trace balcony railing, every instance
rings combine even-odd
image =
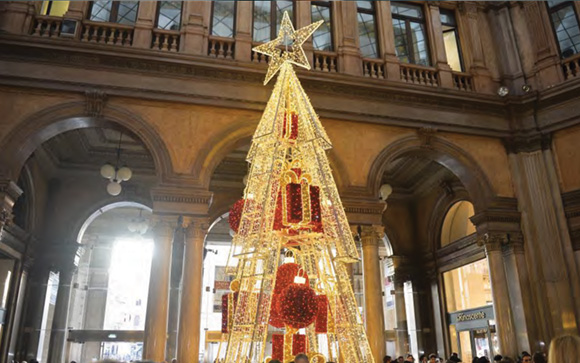
[[[208,51],[208,55],[215,58],[228,59],[234,59],[235,43],[235,39],[231,38],[227,38],[212,36],[209,37]]]
[[[314,51],[314,56],[313,69],[316,70],[326,72],[338,72],[337,62],[338,58],[337,53],[333,52],[321,51]]]
[[[467,73],[461,72],[454,72],[452,74],[454,88],[457,90],[473,92],[474,91],[473,82],[473,76]]]
[[[131,26],[115,23],[101,22],[97,22],[86,20],[83,22],[82,41],[102,44],[122,46],[130,46],[132,43],[134,28]]]
[[[269,60],[269,57],[261,53],[255,52],[253,49],[254,47],[264,43],[252,43],[251,58],[252,63],[257,63],[268,64]]]
[[[46,16],[36,16],[34,26],[32,30],[32,35],[44,37],[57,37],[60,35],[60,31],[62,22],[62,17]]]
[[[436,69],[414,65],[408,64],[400,64],[400,75],[402,81],[411,84],[424,85],[428,86],[437,87],[439,86],[438,72]]]
[[[565,79],[571,79],[580,77],[580,54],[577,54],[573,56],[562,60],[562,67]]]
[[[363,58],[362,62],[363,64],[363,76],[367,77],[379,79],[385,79],[385,70],[384,61],[380,59],[370,58]]]
[[[153,30],[152,45],[152,49],[164,51],[176,52],[179,51],[180,36],[180,32],[175,30],[167,30],[157,28]]]

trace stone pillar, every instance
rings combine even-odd
[[[155,216],[158,218],[153,228],[154,244],[154,250],[151,268],[148,297],[143,349],[143,359],[157,362],[161,362],[165,360],[167,334],[168,312],[168,300],[171,260],[171,251],[174,232],[177,225],[177,219],[173,217],[163,217]]]
[[[155,19],[158,2],[152,1],[141,1],[139,4],[137,19],[135,25],[133,40],[132,46],[136,48],[150,49],[152,45],[152,31],[156,21]]]
[[[484,244],[488,262],[491,283],[497,334],[498,334],[500,353],[505,356],[511,356],[515,357],[518,353],[516,335],[511,308],[507,277],[505,272],[503,259],[502,246],[508,243],[507,234],[488,233],[480,237],[479,244]]]
[[[409,350],[409,338],[406,309],[404,295],[404,283],[409,280],[409,276],[404,270],[405,258],[398,256],[392,256],[392,258],[395,270],[394,278],[395,292],[395,308],[397,324],[396,331],[396,356],[404,356]]]
[[[252,13],[253,9],[253,1],[239,1],[236,6],[237,10],[236,20],[235,41],[235,52],[234,57],[237,61],[250,62],[251,60],[252,37],[253,15]],[[273,23],[272,26],[276,26]]]
[[[170,360],[177,357],[177,349],[178,329],[180,306],[181,290],[180,285],[182,280],[184,256],[184,233],[176,233],[174,238],[172,254],[171,273],[170,282],[169,305],[168,330],[167,353],[167,358]]]
[[[338,45],[337,49],[339,61],[339,72],[358,76],[362,76],[362,60],[360,54],[357,27],[357,15],[356,2],[348,1],[343,1],[339,2],[331,2],[333,9],[337,12],[333,19],[337,19],[334,29],[337,33]]]
[[[294,1],[295,11],[295,19],[296,21],[295,28],[299,29],[310,24],[311,24],[311,5],[310,1]],[[304,51],[309,62],[312,62],[313,58],[313,44],[312,37],[309,37],[306,41],[303,46]],[[313,64],[310,65],[313,66]]]
[[[185,232],[185,245],[182,288],[181,307],[178,338],[178,351],[177,362],[196,362],[199,355],[200,338],[201,330],[200,324],[201,314],[201,305],[203,278],[203,265],[204,243],[209,226],[207,220],[203,219],[196,219],[189,222]]]
[[[34,11],[34,6],[28,1],[9,1],[5,6],[5,10],[0,15],[0,31],[16,34],[27,34],[30,30],[30,16],[31,10]]]
[[[490,93],[494,93],[495,91],[490,72],[486,67],[482,39],[480,35],[481,30],[479,5],[475,2],[472,1],[459,3],[468,31],[469,41],[463,44],[470,44],[471,66],[468,71],[473,75],[475,89],[479,92]]]
[[[544,89],[561,82],[565,79],[560,65],[560,58],[554,34],[544,2],[526,1],[522,3],[528,27],[528,34],[531,34],[535,48],[536,83],[539,90]]]
[[[80,21],[88,17],[86,15],[90,4],[89,1],[71,1],[70,3],[69,1],[69,6],[67,12],[66,12],[64,17],[66,18],[75,19]]]
[[[442,24],[441,25],[440,12],[438,3],[428,2],[428,7],[429,11],[427,21],[428,27],[428,31],[432,40],[433,60],[435,61],[434,66],[438,69],[440,78],[441,86],[447,88],[452,88],[454,87],[452,78],[451,69],[448,63],[444,42]]]
[[[531,286],[538,286],[532,292],[536,308],[536,319],[539,329],[538,334],[541,341],[548,342],[556,335],[567,333],[577,333],[580,310],[580,277],[579,277],[562,202],[560,190],[552,153],[549,149],[549,138],[542,138],[535,147],[530,138],[527,143],[533,145],[528,149],[522,149],[514,145],[508,149],[510,165],[522,220],[522,227],[527,247],[524,252],[528,265]]]
[[[56,265],[59,273],[59,282],[50,336],[50,340],[48,354],[48,363],[61,363],[65,356],[64,352],[67,334],[68,331],[67,326],[73,276],[76,271],[74,261],[79,245],[75,241],[69,244],[53,246],[51,253],[55,258]]]
[[[394,40],[394,32],[390,1],[377,1],[375,3],[377,14],[377,24],[379,32],[379,45],[385,61],[385,78],[392,80],[400,80],[400,63],[395,51]]]
[[[180,51],[181,51],[187,54],[200,55],[207,55],[208,49],[208,31],[210,22],[211,10],[211,1],[187,1],[183,3],[184,18],[181,34]]]
[[[379,253],[379,242],[384,234],[384,227],[380,226],[363,226],[361,232],[361,239],[363,254],[363,269],[365,305],[365,321],[369,342],[375,361],[380,362],[385,355],[384,318],[382,290]]]

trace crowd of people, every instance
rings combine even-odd
[[[497,355],[493,358],[493,362],[486,356],[480,357],[474,357],[471,363],[579,363],[580,349],[580,337],[573,335],[565,335],[553,339],[550,345],[549,351],[547,357],[545,353],[539,352],[532,354],[524,351],[519,356],[514,358],[505,356]],[[418,363],[463,363],[461,359],[457,353],[452,353],[448,359],[441,359],[437,354],[423,355],[419,357]],[[395,359],[389,356],[384,356],[383,363],[415,363],[415,357],[411,354],[407,354],[406,357],[400,356]]]

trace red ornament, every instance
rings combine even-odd
[[[290,262],[282,264],[278,269],[276,275],[275,285],[273,295],[280,295],[285,288],[294,283],[294,279],[299,273],[301,266],[295,263]],[[308,276],[303,269],[303,274],[300,275],[306,279],[305,285],[309,284]]]
[[[290,115],[290,122],[288,122],[288,113],[286,112],[285,111],[284,118],[282,137],[289,140],[296,140],[298,136],[298,116],[295,112],[291,112]]]
[[[280,313],[283,318],[286,325],[297,329],[304,328],[311,324],[316,317],[317,307],[315,291],[306,284],[293,283],[284,289],[278,302],[278,308]]]
[[[276,359],[282,362],[284,357],[284,335],[282,334],[273,334],[272,337],[272,360]]]
[[[273,294],[272,297],[272,301],[270,310],[269,323],[271,325],[277,328],[281,329],[285,327],[284,321],[281,315],[280,314],[278,306],[279,294]]]
[[[233,321],[238,300],[238,292],[231,292],[223,295],[222,298],[222,333],[228,333],[230,328],[233,324]]]
[[[229,223],[230,227],[233,231],[237,233],[239,229],[242,214],[245,202],[245,198],[244,200],[243,198],[235,202],[234,204],[231,208],[229,214]]]
[[[315,326],[315,333],[327,333],[328,325],[328,299],[326,295],[319,295],[316,297],[317,303],[317,312]]]
[[[292,349],[292,353],[293,355],[297,355],[303,353],[307,353],[307,344],[306,335],[298,334],[294,334],[293,336]]]
[[[322,224],[320,198],[320,187],[314,186],[304,183],[292,183],[286,184],[278,194],[274,220],[273,230],[289,229],[288,233],[292,235],[298,234],[298,230],[310,230],[314,232],[323,232]],[[299,179],[301,175],[300,169],[291,169]],[[310,208],[310,216],[305,218],[304,208]],[[308,197],[303,196],[303,190],[308,190]]]

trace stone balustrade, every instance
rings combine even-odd
[[[63,19],[61,17],[47,16],[37,16],[32,30],[32,35],[36,36],[47,37],[59,37],[60,35],[61,24]]]
[[[255,52],[253,49],[251,52],[251,60],[253,63],[257,63],[268,64],[269,60],[269,58],[263,54],[261,53]],[[252,43],[252,48],[253,48],[263,43]]]
[[[364,58],[362,59],[363,66],[363,76],[367,77],[379,79],[385,79],[385,72],[384,61],[380,59]]]
[[[564,76],[566,80],[570,79],[574,79],[580,77],[580,54],[575,54],[577,55],[562,60],[562,68]]]
[[[403,64],[403,62],[400,66],[400,77],[403,82],[411,84],[422,85],[434,87],[438,87],[439,85],[438,71],[433,68],[409,64]]]
[[[221,59],[234,59],[235,39],[231,38],[226,38],[214,36],[209,36],[208,52],[208,56]]]
[[[167,30],[155,28],[153,30],[152,45],[152,49],[163,51],[177,52],[179,51],[180,37],[180,32],[175,30]]]
[[[338,72],[338,68],[337,66],[338,60],[338,56],[335,52],[319,51],[314,51],[313,69],[318,71],[327,72]]]
[[[467,73],[461,72],[453,72],[452,74],[454,89],[462,91],[467,91],[472,92],[475,90],[473,84],[473,76]]]
[[[109,45],[124,46],[131,46],[133,37],[134,27],[117,23],[97,22],[86,20],[83,22],[82,41]]]

